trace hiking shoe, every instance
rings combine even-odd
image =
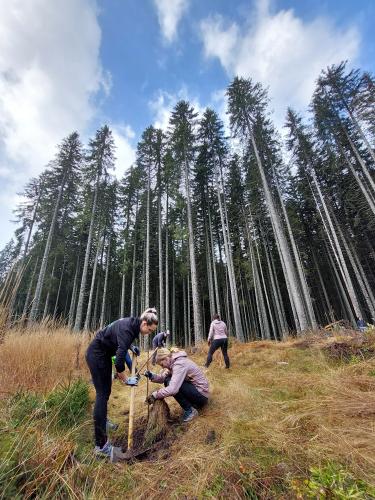
[[[111,420],[107,419],[106,424],[107,431],[116,431],[118,429],[119,425],[117,423],[113,423]]]
[[[98,447],[100,446],[95,446],[94,450],[94,454],[98,456],[99,457],[106,457],[110,458],[112,453],[113,446],[111,445],[109,441],[108,440],[102,448]]]
[[[198,416],[198,412],[195,408],[191,407],[190,409],[186,410],[185,411],[183,415],[182,421],[185,422],[189,422],[197,416]]]

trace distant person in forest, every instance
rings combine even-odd
[[[357,318],[357,326],[360,332],[365,332],[366,328],[366,322],[361,318]]]
[[[172,352],[165,348],[158,348],[156,358],[156,363],[165,369],[160,375],[147,370],[144,375],[153,382],[160,383],[164,383],[165,387],[153,392],[146,400],[148,404],[152,404],[157,400],[173,396],[184,411],[182,418],[183,422],[189,422],[198,415],[198,410],[207,404],[209,395],[209,384],[201,369],[191,360],[187,356],[185,351]]]
[[[168,330],[161,332],[154,336],[152,343],[152,347],[154,351],[152,358],[152,364],[155,365],[156,363],[156,359],[157,349],[159,348],[166,347],[166,343],[167,339],[170,334],[170,333],[171,332]]]
[[[129,386],[138,385],[139,375],[127,377],[125,373],[125,360],[127,352],[139,334],[148,335],[154,332],[157,328],[158,320],[156,309],[148,308],[139,318],[135,317],[122,318],[99,330],[87,349],[86,358],[96,392],[95,404],[93,413],[95,434],[94,454],[111,457],[113,448],[107,437],[107,404],[111,392],[112,376],[112,356],[116,355],[115,364],[117,378]]]
[[[204,366],[207,368],[210,366],[214,352],[218,349],[221,348],[221,349],[225,363],[225,367],[229,370],[230,363],[227,351],[228,347],[228,331],[225,322],[221,321],[219,314],[215,314],[211,323],[209,331],[208,340],[209,350],[206,362]]]

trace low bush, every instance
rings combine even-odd
[[[337,464],[331,462],[323,466],[309,469],[311,474],[309,478],[295,487],[296,492],[304,498],[318,499],[322,499],[330,498],[346,500],[359,499],[369,500],[375,498],[375,489],[362,480],[356,479],[343,467]]]
[[[10,400],[10,422],[12,426],[16,427],[27,422],[31,420],[41,411],[42,405],[42,400],[41,396],[37,394],[20,391],[13,396]]]
[[[87,382],[81,379],[78,379],[67,384],[61,384],[48,395],[45,401],[46,410],[48,415],[52,417],[55,426],[64,429],[70,428],[80,423],[86,414],[89,404],[89,391]]]

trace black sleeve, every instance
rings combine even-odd
[[[129,325],[124,325],[124,327],[119,329],[117,333],[117,337],[118,347],[116,354],[115,367],[117,372],[123,372],[125,369],[125,364],[124,362],[126,354],[132,343],[135,337]]]

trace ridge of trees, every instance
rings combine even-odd
[[[158,307],[161,329],[171,328],[175,342],[185,345],[197,344],[205,337],[212,314],[219,311],[238,340],[279,339],[291,331],[301,332],[343,318],[354,325],[358,317],[373,322],[375,317],[374,276],[375,196],[375,97],[373,76],[359,70],[348,70],[344,62],[323,70],[317,81],[310,108],[310,122],[288,108],[285,126],[286,138],[284,144],[273,125],[268,110],[267,91],[258,83],[237,76],[226,90],[231,137],[226,137],[223,124],[215,110],[207,109],[199,117],[189,102],[179,101],[171,113],[169,129],[165,132],[150,125],[143,133],[137,148],[136,160],[119,182],[114,179],[115,146],[111,130],[106,125],[100,128],[85,149],[76,131],[63,139],[54,158],[40,175],[26,183],[22,201],[15,211],[17,227],[14,237],[0,253],[0,299],[10,310],[9,322],[31,323],[50,317],[69,325],[73,330],[94,330],[119,317],[139,314],[147,305]]]

